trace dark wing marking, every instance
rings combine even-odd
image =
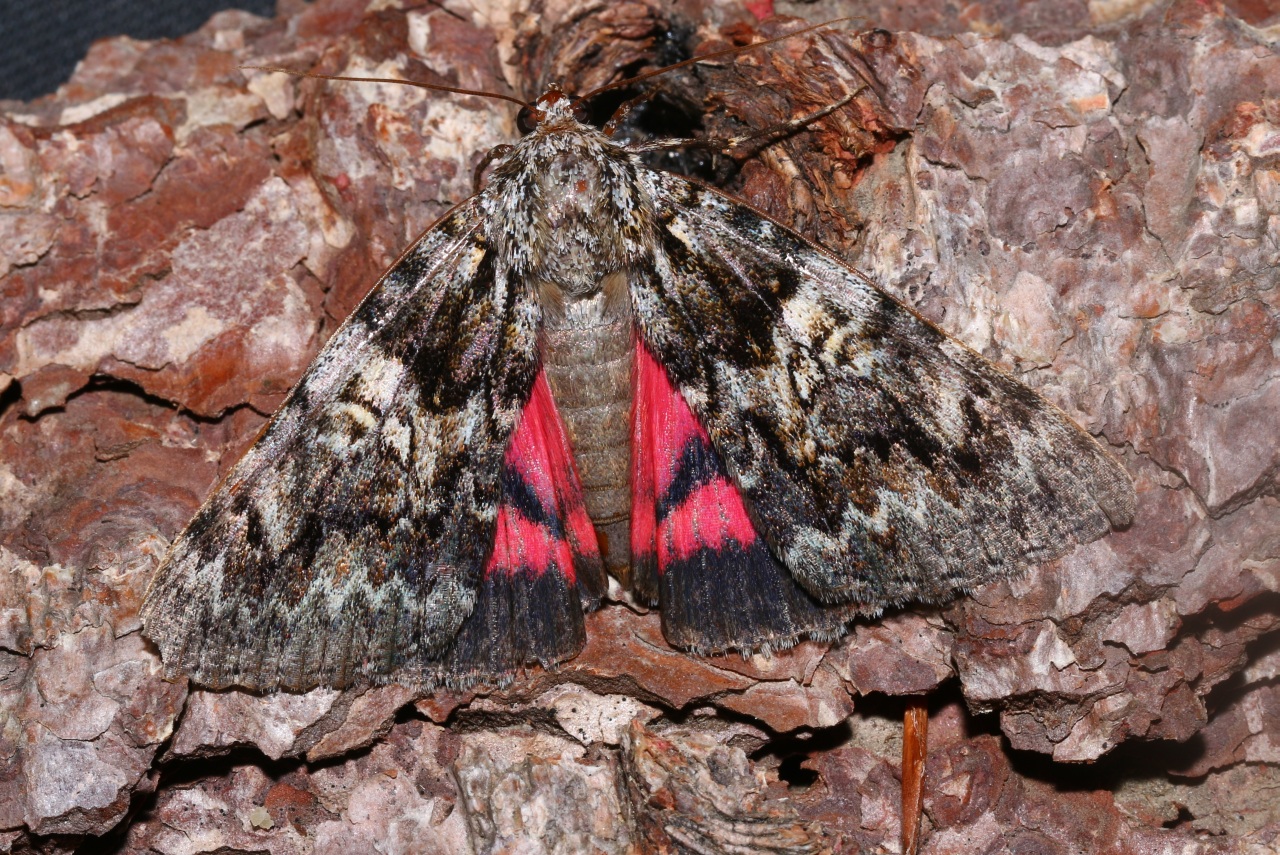
[[[631,278],[640,335],[704,424],[772,551],[809,591],[825,602],[856,602],[869,611],[909,600],[938,601],[1029,564],[1046,560],[1132,520],[1134,492],[1128,475],[1095,441],[1042,398],[874,287],[844,264],[739,202],[674,176],[644,170],[641,177],[656,205],[653,268]]]
[[[168,675],[186,674],[207,687],[239,685],[261,690],[346,685],[358,677],[430,683],[436,664],[475,605],[494,538],[503,454],[536,377],[539,311],[534,297],[511,284],[493,261],[472,201],[454,211],[424,235],[387,273],[321,352],[256,443],[235,466],[182,533],[154,577],[143,608],[146,634],[160,646]]]
[[[857,611],[846,604],[826,605],[807,592],[773,555],[752,524],[742,498],[708,436],[645,345],[638,342],[634,373],[632,473],[632,564],[637,596],[660,604],[664,635],[671,644],[705,654],[730,650],[765,651],[789,647],[805,637],[828,641],[839,636]]]

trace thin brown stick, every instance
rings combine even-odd
[[[923,783],[927,753],[928,729],[928,710],[925,696],[909,696],[905,703],[902,760],[901,847],[902,855],[918,855],[920,842],[919,838],[924,797]]]

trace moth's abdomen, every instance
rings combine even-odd
[[[592,298],[573,301],[547,319],[543,348],[544,370],[567,431],[582,484],[586,510],[596,526],[605,568],[624,581],[628,578],[630,563],[629,525],[631,504],[629,484],[633,344],[631,316],[625,297],[615,305],[611,305],[614,295],[607,286]]]

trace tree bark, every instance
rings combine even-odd
[[[580,92],[677,58],[800,28],[730,2],[637,0],[610,6],[535,0],[516,13],[474,4],[411,6],[285,2],[274,21],[228,11],[177,42],[100,41],[54,97],[4,105],[0,133],[0,852],[71,852],[90,842],[114,852],[652,852],[857,852],[898,847],[902,696],[932,693],[921,851],[1249,852],[1280,841],[1278,653],[1280,348],[1280,66],[1272,21],[1201,2],[1106,5],[921,3],[885,11],[871,29],[844,24],[654,80],[665,93],[624,129],[630,134],[731,136],[808,114],[860,89],[853,102],[803,131],[747,152],[671,159],[841,254],[884,288],[1032,386],[1110,447],[1136,480],[1136,523],[1011,582],[986,586],[944,608],[905,609],[855,624],[837,645],[806,644],[772,657],[692,657],[665,645],[656,618],[614,604],[588,617],[588,648],[556,673],[533,671],[506,689],[418,697],[400,686],[262,696],[167,683],[136,618],[146,582],[168,545],[378,273],[435,218],[472,192],[473,171],[487,151],[517,134],[510,104],[386,85],[333,84],[242,69],[241,64],[408,78],[533,97],[552,80]],[[813,22],[839,14],[816,4],[798,8]]]

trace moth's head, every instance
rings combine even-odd
[[[568,95],[556,84],[552,84],[547,91],[535,101],[533,105],[522,107],[517,116],[517,126],[521,133],[527,135],[543,124],[553,125],[567,119],[579,123],[585,123],[588,117],[587,110],[583,99]]]

